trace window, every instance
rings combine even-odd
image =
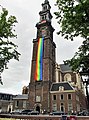
[[[77,104],[77,111],[80,111],[80,106],[81,105]]]
[[[14,99],[13,98],[13,96],[10,96],[10,100]]]
[[[43,15],[42,18],[42,20],[45,20],[46,19],[46,15]]]
[[[57,104],[55,103],[53,103],[53,111],[57,111]]]
[[[65,81],[71,81],[71,76],[68,72],[66,75],[65,73],[64,80]]]
[[[36,96],[36,102],[41,102],[41,96]]]
[[[60,111],[64,111],[64,104],[62,102],[60,106]]]
[[[56,100],[56,95],[53,95],[53,100]]]
[[[69,102],[68,105],[68,110],[70,113],[73,109],[72,103]]]
[[[79,97],[80,96],[76,95],[76,100],[79,101]]]
[[[44,16],[42,16],[42,20],[44,20]]]
[[[26,101],[23,101],[23,108],[26,108]]]
[[[44,5],[43,10],[47,10],[47,6],[45,6]]]
[[[71,100],[72,98],[71,94],[68,94],[68,100]]]
[[[19,105],[19,101],[15,101],[15,107],[18,107]]]
[[[46,15],[44,17],[46,20]]]
[[[63,100],[64,99],[64,95],[62,93],[60,96],[60,100]]]

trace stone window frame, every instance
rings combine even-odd
[[[43,12],[44,11],[48,9],[48,6],[46,4],[43,8]]]
[[[69,81],[70,82],[71,81],[71,77],[72,77],[70,73],[66,73],[64,76],[64,81]]]
[[[23,100],[23,108],[26,108],[26,104],[27,104],[26,100]]]
[[[63,106],[65,106],[63,102],[61,102],[60,105],[60,111],[63,111],[64,112],[65,111],[65,107]],[[62,109],[63,109],[64,110],[62,110]]]
[[[80,96],[76,95],[76,100],[79,101],[79,97]]]
[[[72,112],[73,108],[73,106],[72,102],[68,102],[68,111],[71,112]]]
[[[67,99],[70,100],[72,100],[72,94],[70,93],[67,94]]]
[[[36,98],[36,102],[41,102],[41,96],[38,96],[37,94]]]
[[[18,107],[19,105],[19,100],[16,100],[15,103],[15,107]]]
[[[53,111],[57,111],[57,103],[53,103],[52,105],[52,109]]]
[[[60,100],[65,100],[64,99],[64,94],[60,94]],[[63,96],[63,99],[62,98]]]
[[[54,93],[53,98],[54,101],[57,100],[57,94],[56,96]]]
[[[41,16],[41,21],[44,20],[48,19],[47,18],[47,15],[45,14]]]

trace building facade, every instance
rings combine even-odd
[[[14,95],[5,93],[0,93],[0,112],[4,113],[11,112],[13,109],[13,99]]]
[[[16,95],[14,98],[13,96],[13,106],[14,110],[18,110],[19,111],[20,110],[29,109],[28,96],[28,94],[24,94],[20,95]]]
[[[70,114],[73,113],[71,112],[75,113],[82,110],[86,110],[86,98],[84,93],[84,89],[81,79],[80,75],[77,73],[72,71],[70,67],[68,65],[60,64],[61,65],[56,64],[56,70],[55,68],[56,74],[56,79],[57,77],[56,81],[57,79],[56,83],[54,83],[53,82],[52,87],[50,91],[51,97],[52,102],[51,100],[51,110],[53,111],[60,110],[58,111],[63,111]]]

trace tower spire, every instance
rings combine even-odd
[[[43,4],[42,2],[42,9],[39,13],[40,17],[40,21],[36,24],[37,30],[37,38],[42,37],[50,37],[52,41],[53,39],[53,35],[54,29],[51,24],[52,16],[50,11],[51,7],[48,0],[45,0]]]
[[[42,2],[42,11],[39,12],[40,18],[40,22],[44,20],[46,20],[50,22],[51,22],[52,16],[50,12],[51,7],[48,0],[45,0],[43,4]]]
[[[48,3],[50,1],[46,0],[44,2],[44,3]]]

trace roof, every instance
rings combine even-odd
[[[60,68],[62,72],[72,72],[71,67],[69,65],[61,64],[60,63]]]
[[[24,100],[28,99],[28,94],[23,94],[21,95],[17,95],[13,98],[14,100],[17,99],[15,100],[20,99],[26,99]]]
[[[13,96],[13,94],[5,93],[0,92],[0,95],[8,95]]]
[[[59,87],[63,87],[65,91],[66,90],[74,90],[72,86],[67,82],[61,82],[57,83],[53,83],[52,86],[51,91],[59,91]]]

